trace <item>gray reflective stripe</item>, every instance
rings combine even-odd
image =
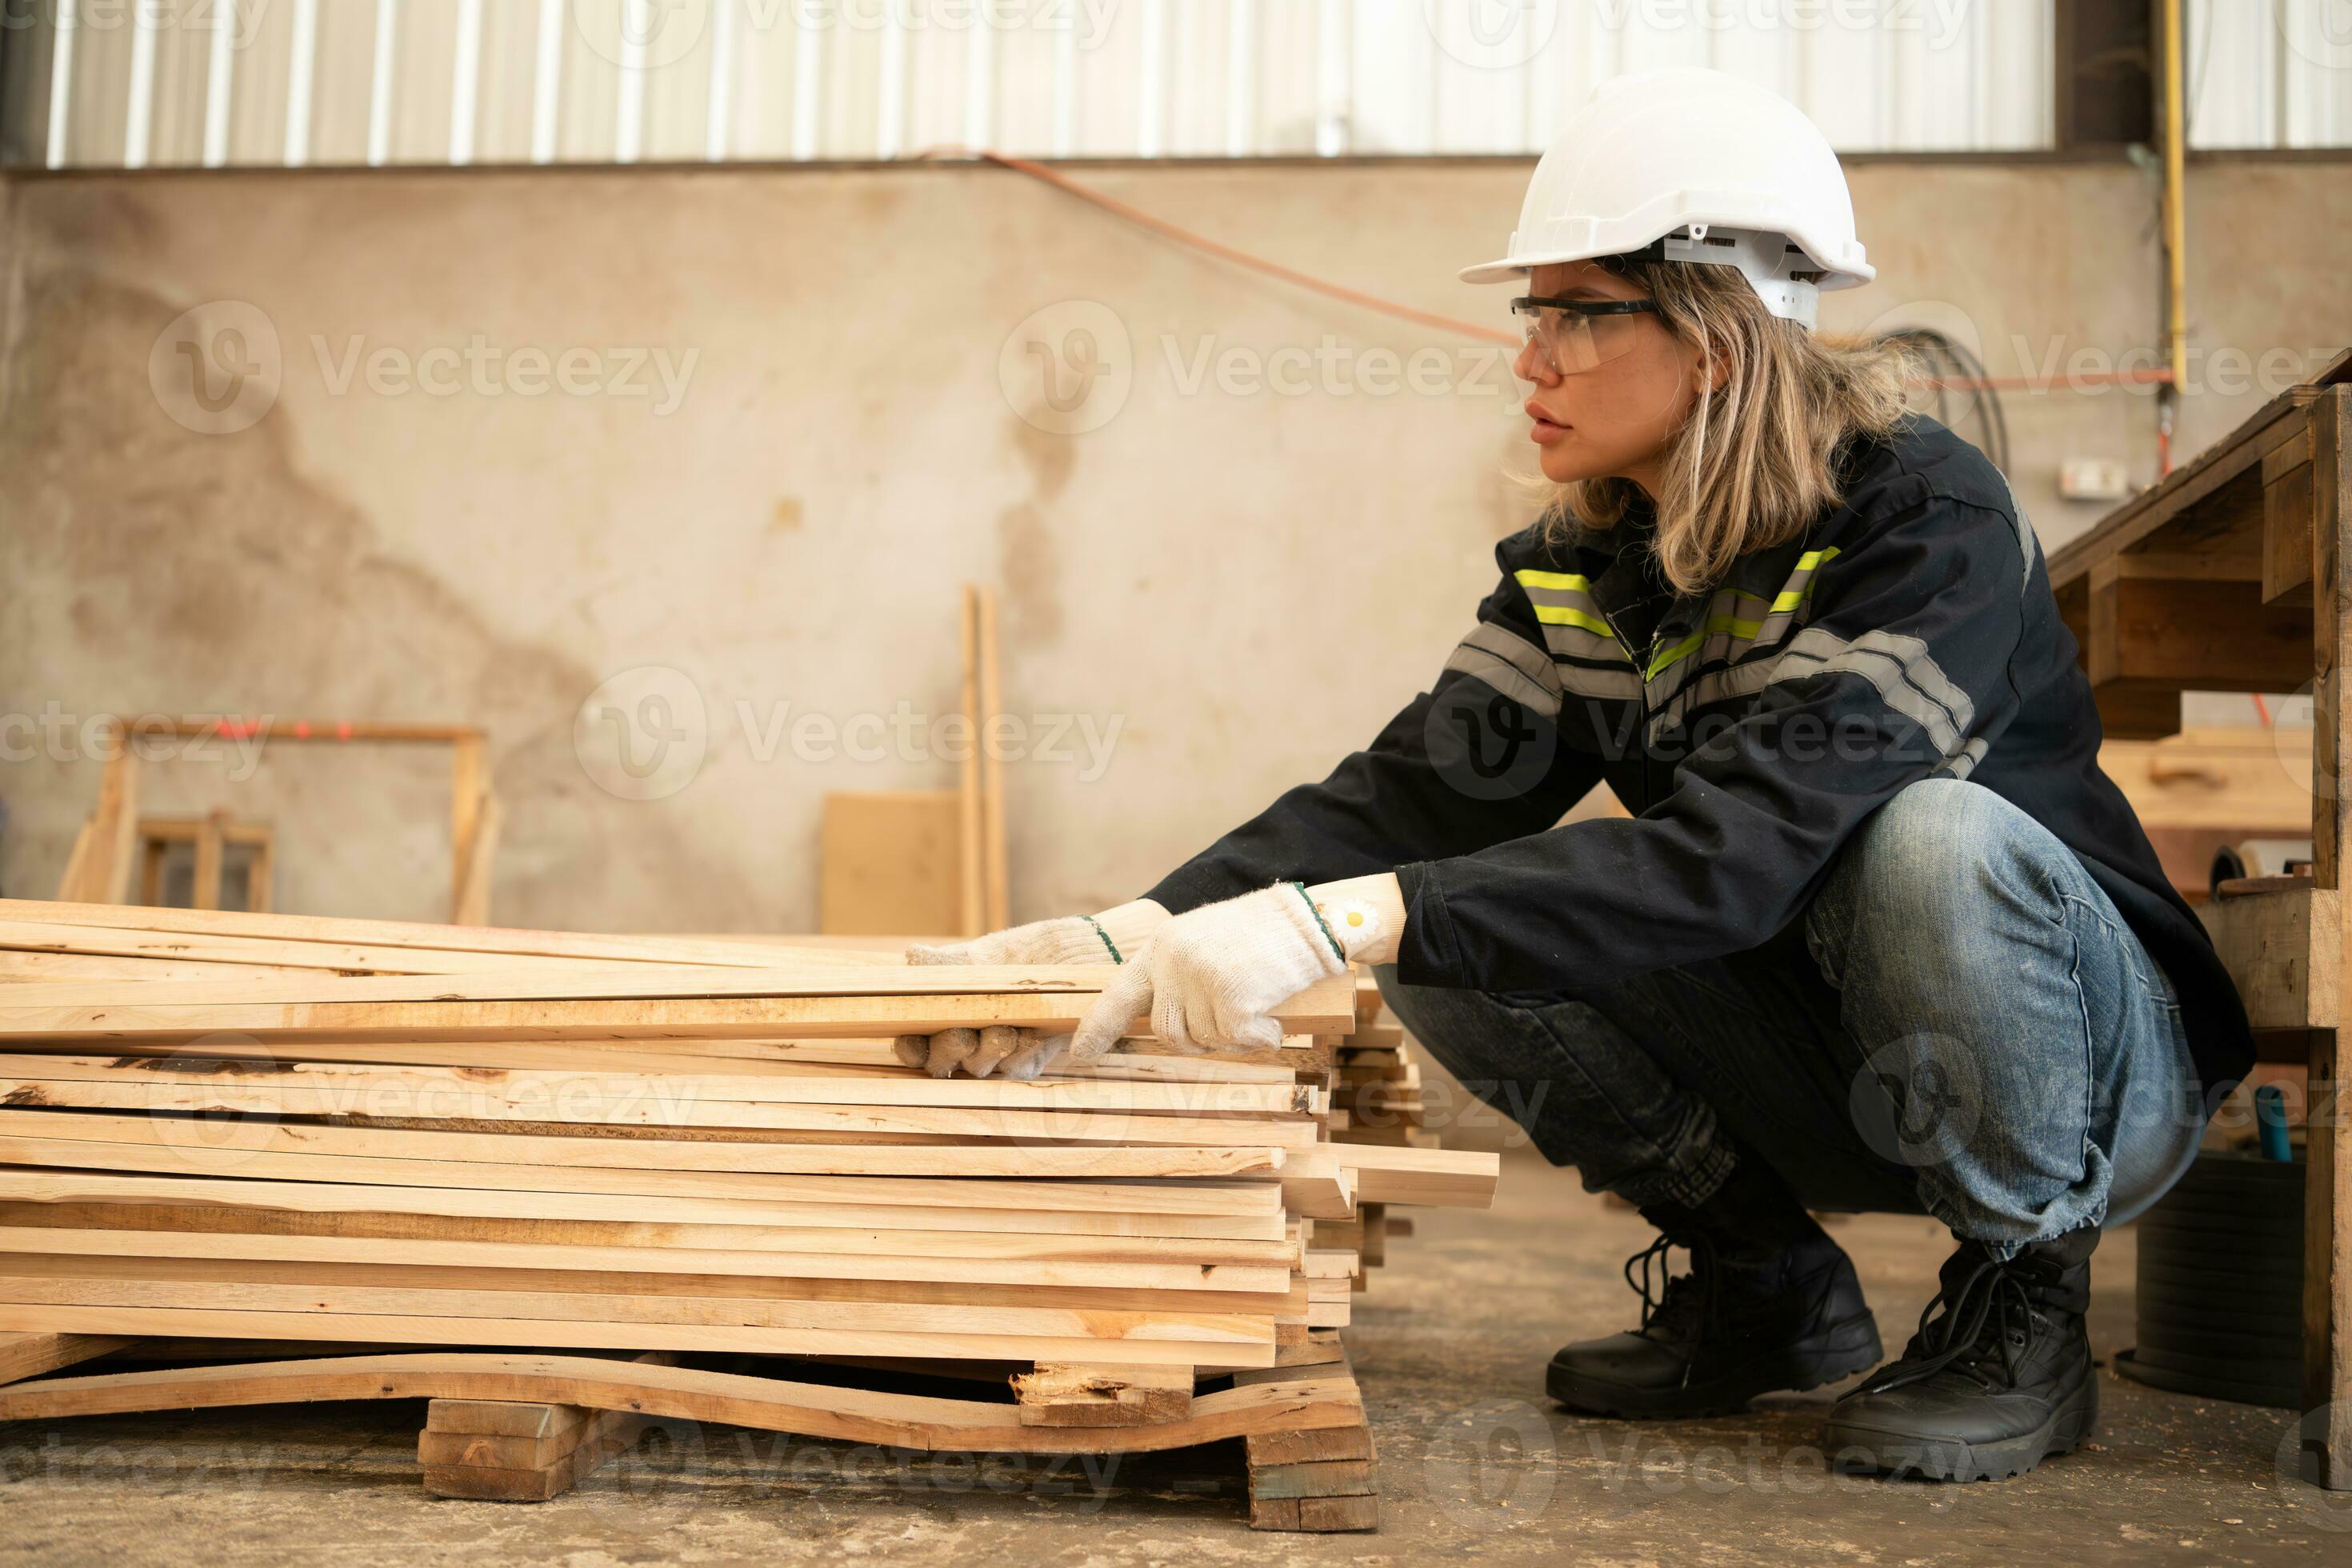
[[[1554,662],[1549,654],[1510,628],[1497,623],[1482,621],[1464,637],[1461,647],[1484,651],[1506,662],[1528,679],[1556,692],[1558,689]]]
[[[1950,758],[1943,770],[1958,780],[1967,780],[1989,751],[1989,742],[1980,737],[1970,741],[1963,747],[1958,754]]]
[[[1617,662],[1631,666],[1630,658],[1614,637],[1595,634],[1580,627],[1565,625],[1545,625],[1542,629],[1547,645],[1552,654],[1571,658]]]
[[[1590,594],[1580,589],[1531,584],[1522,575],[1517,578],[1522,590],[1534,605],[1568,609],[1599,619],[1603,619],[1600,606]]]
[[[1704,643],[1661,672],[1651,694],[1652,704],[1673,721],[1690,707],[1720,699],[1707,696],[1685,697],[1696,686],[1691,672],[1713,665],[1725,665],[1780,644],[1810,610],[1811,584],[1820,569],[1839,553],[1834,548],[1807,552],[1776,591],[1728,586],[1714,594],[1699,624],[1710,628]]]
[[[1559,677],[1565,691],[1577,696],[1612,700],[1639,701],[1643,695],[1643,685],[1639,675],[1627,666],[1613,669],[1600,669],[1572,665],[1558,666]]]
[[[1548,689],[1503,658],[1465,643],[1456,648],[1444,666],[1445,670],[1458,672],[1486,684],[1497,693],[1549,718],[1557,718],[1562,702],[1558,689]]]
[[[1750,697],[1779,678],[1777,659],[1765,658],[1727,669],[1715,670],[1689,684],[1654,721],[1650,731],[1655,736],[1672,725],[1680,724],[1690,710],[1729,700]]]
[[[2018,541],[2024,566],[2021,587],[2021,592],[2030,589],[2032,570],[2038,549],[2038,537],[2031,523],[2029,515],[2018,501],[2013,488],[2003,474],[2002,482],[2009,498],[2012,521],[2018,535]]]
[[[1973,703],[1945,677],[1921,639],[1884,631],[1873,631],[1849,642],[1815,626],[1799,634],[1775,663],[1775,680],[1802,679],[1818,675],[1853,672],[1870,680],[1888,708],[1920,725],[1941,753],[1950,759],[1961,746],[1960,737],[1973,722]]]

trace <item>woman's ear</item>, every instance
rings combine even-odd
[[[1719,352],[1711,342],[1701,349],[1701,367],[1706,373],[1712,391],[1720,392],[1731,378],[1735,366],[1733,354]]]

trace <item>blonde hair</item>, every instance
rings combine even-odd
[[[1679,593],[1696,594],[1720,583],[1738,556],[1797,538],[1843,497],[1834,457],[1849,437],[1889,431],[1905,414],[1909,357],[1899,346],[1873,341],[1824,339],[1795,322],[1774,317],[1736,268],[1619,258],[1603,262],[1611,271],[1647,289],[1669,329],[1699,349],[1697,401],[1666,447],[1654,546],[1664,576]],[[1542,486],[1550,498],[1542,521],[1547,540],[1616,525],[1643,493],[1632,480],[1611,478]]]

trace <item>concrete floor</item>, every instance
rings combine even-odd
[[[431,1500],[421,1493],[413,1458],[421,1405],[377,1404],[77,1421],[0,1430],[0,1563],[130,1563],[201,1561],[611,1563],[840,1560],[1129,1564],[1166,1562],[1368,1563],[1441,1557],[1617,1563],[2143,1562],[2352,1563],[2352,1496],[2328,1498],[2279,1473],[2290,1413],[2165,1395],[2101,1374],[2105,1413],[2097,1446],[2011,1482],[1949,1488],[1832,1474],[1815,1438],[1827,1394],[1774,1400],[1746,1418],[1632,1426],[1566,1417],[1542,1395],[1541,1367],[1557,1343],[1631,1321],[1618,1261],[1648,1239],[1636,1215],[1605,1208],[1530,1156],[1512,1156],[1492,1214],[1423,1214],[1360,1306],[1349,1341],[1374,1419],[1386,1512],[1379,1535],[1314,1538],[1254,1534],[1244,1527],[1238,1447],[1122,1461],[911,1459],[835,1444],[681,1424],[556,1503],[534,1507]],[[1927,1221],[1873,1215],[1841,1225],[1889,1340],[1899,1343],[1927,1298],[1945,1247]],[[2095,1264],[2095,1342],[2103,1359],[2131,1341],[2131,1236],[2110,1237]]]

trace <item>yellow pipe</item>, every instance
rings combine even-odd
[[[2165,227],[2168,270],[2169,363],[2172,378],[2169,397],[2177,400],[2187,381],[2186,342],[2187,333],[2185,176],[2186,125],[2182,14],[2184,0],[2163,0],[2165,94],[2164,134]]]

